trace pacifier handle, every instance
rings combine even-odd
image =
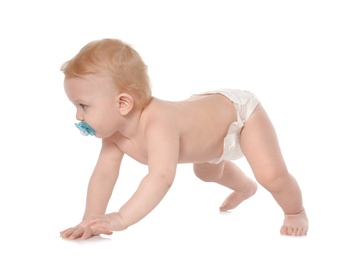
[[[94,128],[93,130],[92,127],[85,122],[82,121],[78,123],[75,123],[75,125],[79,130],[82,135],[87,136],[89,135],[94,136],[95,134]]]

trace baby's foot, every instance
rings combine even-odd
[[[248,188],[244,191],[238,192],[240,191],[233,191],[225,200],[220,208],[221,211],[225,211],[230,210],[235,208],[242,202],[255,194],[257,190],[257,185],[254,181],[250,181],[252,182],[248,185]]]
[[[305,212],[305,210],[304,210],[299,213],[295,214],[285,214],[285,217],[283,225],[280,230],[280,233],[283,235],[299,236],[306,235],[308,230],[308,221],[307,216]]]

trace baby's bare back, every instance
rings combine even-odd
[[[211,95],[206,95],[194,96],[188,100],[176,103],[179,115],[178,117],[179,121],[178,121],[180,132],[180,155],[179,159],[180,163],[201,162],[209,161],[221,157],[223,150],[224,137],[225,137],[228,131],[230,124],[237,120],[237,116],[235,107],[229,99],[220,94],[215,94]]]
[[[137,134],[130,139],[119,134],[115,134],[112,138],[113,142],[126,154],[143,164],[147,164],[149,155],[148,154],[145,138],[146,125],[152,118],[156,118],[156,123],[161,124],[167,121],[177,126],[173,128],[177,129],[179,138],[179,152],[178,163],[191,163],[204,162],[219,158],[223,152],[223,147],[224,139],[228,131],[230,124],[237,120],[237,115],[235,107],[229,99],[220,94],[213,94],[211,95],[205,95],[195,96],[184,101],[174,102],[161,100],[154,97],[142,113]],[[174,131],[170,129],[166,131]],[[162,129],[167,129],[163,126]]]

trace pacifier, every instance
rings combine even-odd
[[[78,123],[75,123],[75,125],[79,130],[82,135],[87,136],[90,134],[92,136],[96,135],[95,134],[95,133],[94,129],[85,122],[82,121]]]

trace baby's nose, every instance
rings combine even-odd
[[[79,121],[84,121],[83,116],[81,112],[77,111],[76,115],[76,119]]]

